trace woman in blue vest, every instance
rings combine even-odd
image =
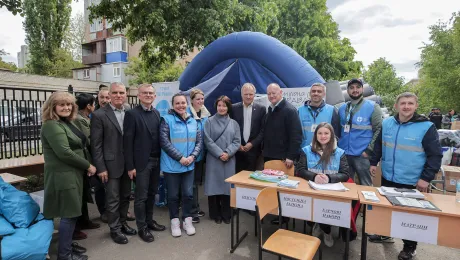
[[[204,105],[204,94],[202,90],[198,88],[193,88],[190,92],[190,100],[192,104],[187,109],[187,113],[194,117],[198,125],[198,129],[200,130],[202,138],[204,135],[204,130],[203,132],[204,125],[208,119],[211,115]],[[193,183],[193,204],[192,209],[193,219],[192,217],[193,223],[200,223],[200,217],[204,217],[204,212],[200,210],[200,205],[198,197],[198,181],[203,179],[204,169],[205,148],[204,145],[199,156],[196,158],[195,165],[195,180]]]
[[[172,102],[173,109],[168,112],[168,114],[162,117],[160,128],[160,141],[161,151],[160,168],[164,174],[166,183],[168,199],[168,205],[171,222],[171,230],[172,236],[177,237],[181,236],[181,231],[179,217],[179,194],[181,191],[182,197],[182,210],[183,228],[188,235],[195,235],[195,229],[192,223],[192,215],[194,170],[195,162],[201,152],[202,146],[202,137],[196,120],[187,113],[187,99],[184,94],[178,93],[172,97]]]
[[[349,169],[346,156],[343,149],[337,147],[337,143],[333,127],[328,123],[320,123],[317,127],[314,133],[313,139],[311,144],[303,148],[298,162],[296,166],[296,176],[312,181],[319,184],[346,182],[349,178]],[[319,237],[324,233],[324,242],[328,247],[332,247],[334,242],[331,232],[331,226],[324,224],[314,224],[312,235]]]

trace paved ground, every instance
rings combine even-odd
[[[108,259],[119,260],[126,259],[183,260],[187,259],[200,260],[241,260],[258,259],[257,240],[254,234],[254,218],[244,212],[240,213],[241,230],[249,230],[249,235],[233,254],[229,254],[230,246],[230,225],[223,224],[217,225],[206,217],[202,217],[202,222],[195,225],[198,234],[188,237],[184,232],[180,238],[173,238],[168,230],[155,233],[155,242],[148,244],[144,242],[137,236],[129,237],[128,245],[119,245],[112,242],[109,235],[109,228],[104,224],[100,229],[86,231],[89,238],[78,242],[87,248],[90,259],[98,260]],[[450,259],[455,260],[460,259],[460,250],[423,244],[418,247],[416,260],[445,260]],[[384,244],[386,245],[368,243],[368,260],[395,260],[402,247],[402,243],[399,239],[393,244]],[[345,244],[339,241],[331,248],[323,248],[323,260],[329,260],[342,259]],[[170,225],[167,208],[155,208],[155,219],[162,224]],[[358,239],[350,243],[350,259],[360,259],[360,250],[361,240],[359,235]],[[53,240],[50,252],[52,259],[56,259],[57,233]],[[92,218],[99,222],[96,207],[90,203],[90,214]],[[274,231],[274,227],[269,224],[264,224],[264,238]],[[207,211],[207,199],[202,196],[201,201],[202,210]],[[264,253],[263,259],[274,260],[278,258]],[[303,226],[301,221],[297,221],[297,228],[300,232]],[[129,211],[133,212],[133,203],[131,202]],[[130,226],[135,227],[135,222],[129,222]],[[361,225],[361,218],[357,221]]]

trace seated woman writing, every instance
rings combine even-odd
[[[320,184],[343,182],[347,182],[349,178],[349,169],[346,156],[343,150],[337,147],[337,143],[333,128],[329,123],[320,123],[317,127],[314,133],[313,139],[311,144],[303,148],[295,170],[297,176],[310,181]],[[324,242],[328,247],[332,247],[334,242],[331,232],[331,226],[324,224],[314,224],[312,235],[318,237],[324,234]]]

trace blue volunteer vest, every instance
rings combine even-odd
[[[314,133],[312,130],[312,125],[317,125],[324,122],[331,123],[334,110],[333,106],[326,104],[321,108],[317,108],[316,113],[309,105],[305,105],[298,108],[299,117],[301,122],[302,127],[303,137],[302,141],[301,148],[311,144],[313,137]]]
[[[385,179],[397,183],[409,185],[415,185],[419,180],[425,164],[426,162],[426,155],[422,145],[422,141],[426,133],[433,124],[429,121],[421,122],[410,122],[403,124],[399,124],[394,117],[389,117],[382,122],[382,174]]]
[[[340,107],[339,111],[339,115],[341,123],[341,137],[338,144],[339,147],[344,150],[346,155],[360,156],[364,151],[372,140],[373,135],[371,119],[374,108],[375,102],[368,100],[363,100],[361,107],[358,111],[353,111],[352,124],[349,132],[347,133],[344,132],[344,127],[349,123],[347,119],[348,112],[347,107],[350,102],[348,102]]]
[[[343,154],[344,154],[344,150],[337,148],[336,149],[333,154],[332,154],[330,163],[328,164],[326,169],[323,169],[322,164],[318,164],[318,163],[320,159],[320,155],[312,151],[311,146],[312,145],[308,145],[308,146],[302,148],[302,149],[306,155],[307,159],[307,164],[308,170],[318,174],[337,174],[339,170],[340,166],[340,159]]]
[[[208,117],[202,117],[201,120],[197,120],[195,119],[197,122],[198,128],[201,133],[201,136],[204,141],[204,126],[206,122],[208,119]],[[203,147],[200,153],[196,159],[196,162],[198,162],[202,160],[204,156],[205,150],[206,150],[203,144]],[[191,116],[192,114],[190,108],[191,107],[187,107],[187,114],[188,112]]]
[[[193,151],[195,147],[196,143],[197,128],[198,126],[197,121],[193,117],[189,117],[186,122],[182,121],[181,119],[176,116],[171,114],[163,115],[165,122],[169,125],[170,133],[170,140],[174,147],[182,153],[184,157],[188,157]],[[160,164],[160,168],[163,172],[174,173],[181,173],[193,170],[194,168],[194,162],[188,166],[181,165],[179,161],[177,161],[172,158],[162,149],[161,151]]]

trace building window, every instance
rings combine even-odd
[[[114,64],[113,67],[113,73],[114,77],[120,77],[121,75],[121,69],[120,64]]]
[[[103,29],[103,23],[101,18],[97,18],[99,19],[94,19],[90,25],[90,31],[91,33],[99,31],[102,31]]]
[[[86,78],[90,78],[90,70],[89,69],[85,69],[84,71],[83,69],[83,78],[88,79]]]
[[[107,45],[106,47],[107,53],[123,51],[123,52],[127,52],[127,39],[124,37],[114,37],[116,38],[111,38],[107,39],[106,43]]]

